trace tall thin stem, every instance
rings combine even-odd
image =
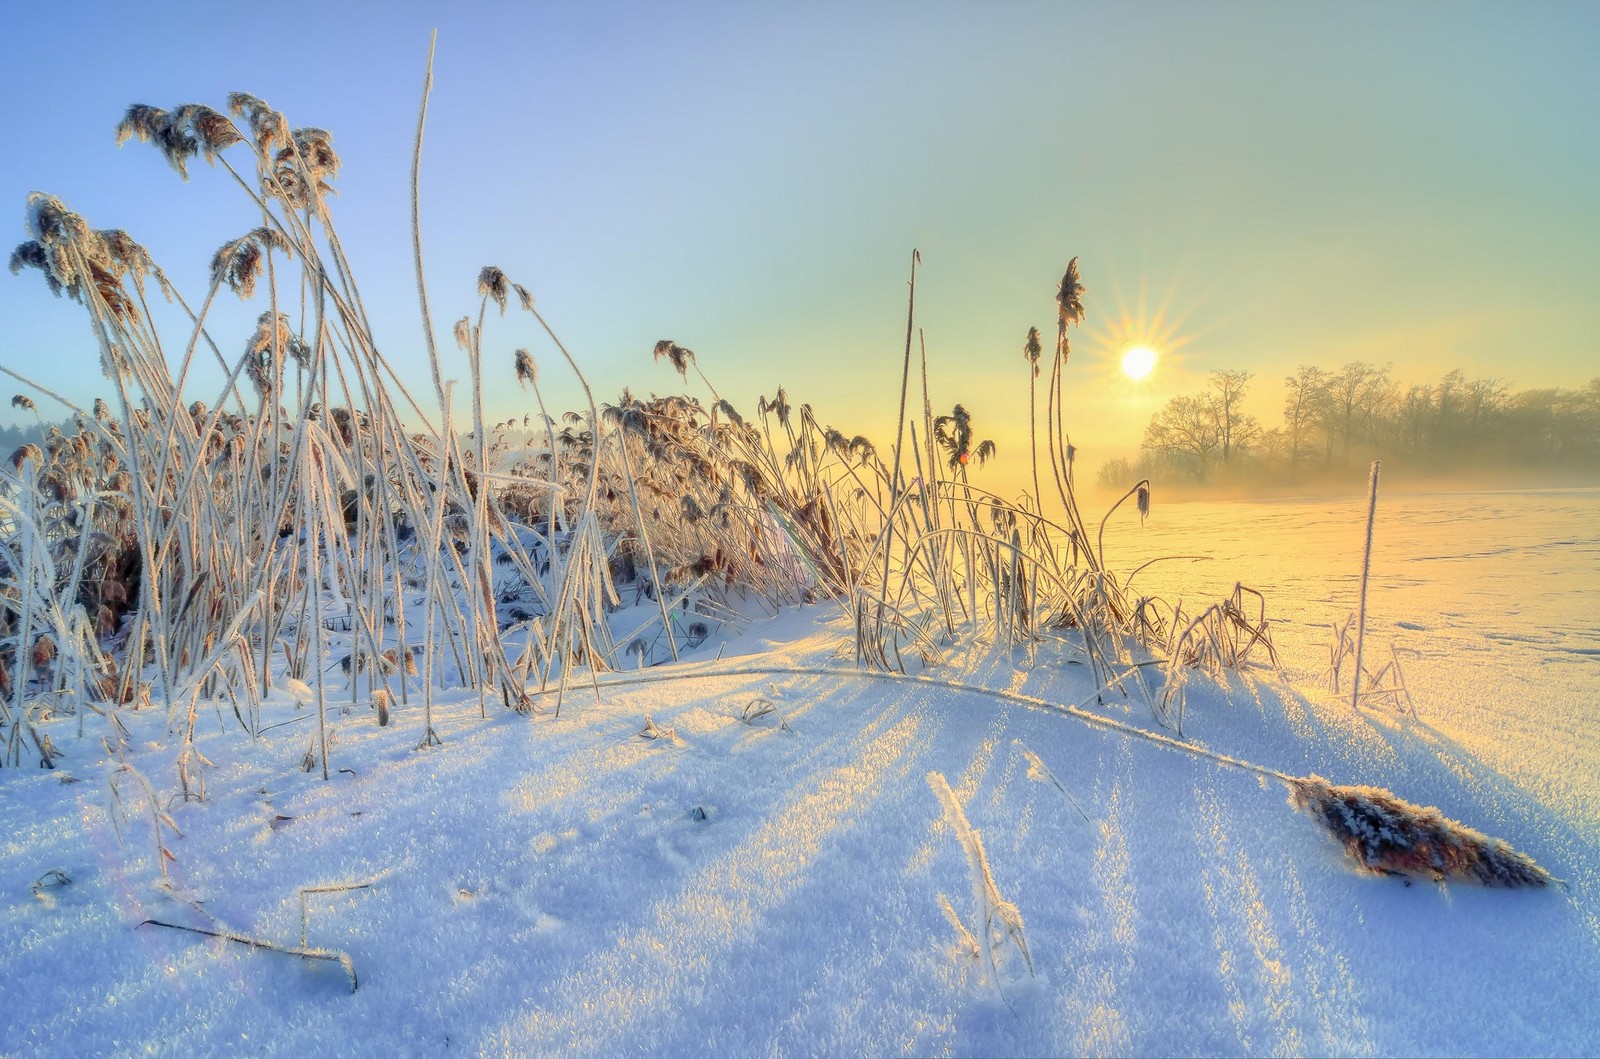
[[[1361,578],[1357,630],[1355,672],[1352,684],[1352,709],[1358,705],[1362,675],[1364,640],[1371,556],[1381,462],[1375,459],[1371,466],[1368,509]]]
[[[916,267],[920,260],[919,250],[913,249],[908,300],[908,316],[901,390],[897,420],[897,434],[894,455],[893,474],[891,478],[891,501],[898,498],[902,480],[901,453],[905,430],[905,414],[908,392],[914,321]]]
[[[420,219],[420,166],[427,109],[433,83],[433,65],[437,34],[435,29],[430,38],[430,46],[420,107],[413,159],[411,188],[412,226],[415,265],[424,336],[436,391],[440,399],[444,401],[444,388],[425,284]]]
[[[916,267],[920,260],[920,252],[914,248],[912,255],[908,299],[908,314],[901,390],[897,420],[897,431],[890,485],[891,511],[896,505],[902,489],[903,478],[901,460],[906,423],[906,406],[908,394],[914,320]],[[890,577],[894,524],[892,518],[884,526],[884,550],[883,593],[887,594]],[[875,622],[881,629],[883,609],[881,596]]]

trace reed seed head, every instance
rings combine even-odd
[[[136,281],[142,282],[146,275],[157,270],[147,250],[130,237],[126,231],[121,229],[98,230],[95,234],[103,244],[111,266],[110,270],[115,278],[120,280],[124,275],[132,274]]]
[[[520,385],[537,384],[537,369],[536,364],[526,348],[521,348],[515,351],[515,374]],[[524,421],[525,427],[527,422],[526,415]]]
[[[1081,324],[1085,314],[1082,297],[1086,290],[1081,281],[1078,269],[1078,258],[1074,257],[1069,263],[1058,288],[1057,299],[1059,310],[1059,324],[1062,334],[1069,324]]]
[[[108,314],[123,323],[140,319],[136,305],[121,288],[121,280],[132,270],[137,280],[154,267],[144,249],[120,230],[92,231],[83,217],[69,210],[58,198],[37,191],[29,196],[25,224],[33,238],[15,248],[9,262],[13,274],[26,267],[40,269],[52,294],[64,294],[98,312],[99,307],[84,299],[86,288],[91,288]]]
[[[201,154],[209,164],[214,163],[217,153],[244,140],[243,136],[226,116],[211,108],[200,104],[185,104],[176,111],[176,119],[185,123],[196,140]]]
[[[188,179],[187,162],[197,154],[200,146],[197,138],[185,129],[186,122],[180,116],[162,109],[144,104],[134,104],[128,108],[122,120],[116,127],[116,141],[120,147],[132,138],[154,144],[173,168],[184,180]]]
[[[494,266],[485,266],[480,271],[477,286],[477,292],[480,296],[492,299],[496,304],[502,317],[506,311],[510,284],[506,275],[502,270]]]
[[[323,180],[336,178],[343,162],[332,146],[332,133],[319,128],[307,127],[294,130],[292,134],[293,144],[301,159],[321,190],[329,190]]]
[[[1506,844],[1445,816],[1437,808],[1412,804],[1381,788],[1362,786],[1337,786],[1316,775],[1291,780],[1290,804],[1319,822],[1339,840],[1360,869],[1376,874],[1398,874],[1474,880],[1490,887],[1544,887],[1554,881],[1548,872],[1534,861]]]
[[[28,442],[14,450],[10,457],[10,463],[15,470],[20,470],[24,462],[31,460],[37,465],[42,464],[45,456],[39,446]]]
[[[36,240],[30,240],[16,246],[9,259],[9,270],[13,275],[18,274],[25,268],[33,268],[43,272],[46,283],[53,295],[59,297],[63,290],[63,286],[51,270],[49,258],[44,249],[43,245]]]
[[[290,144],[291,140],[286,119],[262,100],[247,93],[235,92],[228,95],[228,107],[231,112],[246,119],[257,151],[265,157],[269,157]]]
[[[130,139],[136,137],[143,142],[147,142],[158,137],[160,128],[170,123],[169,116],[162,109],[144,104],[133,104],[127,110],[115,130],[117,146],[122,146]]]
[[[247,346],[246,355],[249,359],[246,368],[247,375],[260,393],[265,394],[272,390],[277,357],[286,353],[303,367],[309,367],[311,354],[309,347],[291,328],[288,316],[280,312],[267,311],[260,314],[256,330]]]
[[[225,283],[243,300],[253,296],[256,282],[262,272],[266,254],[276,249],[291,254],[292,248],[287,238],[275,229],[263,226],[221,246],[211,261],[211,278],[213,283]]]
[[[780,424],[787,428],[790,422],[791,405],[784,386],[779,386],[773,400],[769,404],[769,408],[777,414]]]
[[[658,360],[665,356],[681,376],[686,379],[687,366],[696,358],[693,351],[679,345],[671,340],[664,339],[658,341],[655,345],[652,358]]]
[[[263,182],[264,191],[298,209],[308,209],[320,203],[322,194],[334,192],[328,180],[337,176],[341,161],[331,145],[331,133],[315,128],[301,128],[289,134],[287,143],[273,154],[274,166],[271,180]]]

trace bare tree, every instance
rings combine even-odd
[[[1310,365],[1301,365],[1296,374],[1285,379],[1286,391],[1284,407],[1284,431],[1288,447],[1288,461],[1291,469],[1297,468],[1307,449],[1306,442],[1320,406],[1327,398],[1329,374],[1322,368]]]
[[[1333,420],[1341,442],[1343,463],[1348,466],[1356,424],[1364,420],[1370,422],[1373,411],[1390,388],[1388,366],[1380,368],[1360,361],[1346,364],[1327,380]]]
[[[1260,428],[1255,417],[1242,413],[1242,404],[1248,382],[1253,376],[1251,372],[1215,370],[1210,373],[1211,391],[1206,398],[1216,422],[1216,429],[1220,443],[1221,462],[1225,467],[1231,465],[1235,454],[1244,449],[1260,435]]]
[[[1421,451],[1433,416],[1433,389],[1426,385],[1411,385],[1397,403],[1396,414],[1396,424],[1399,441],[1406,451],[1414,454]]]
[[[1204,395],[1181,395],[1171,399],[1165,407],[1153,417],[1146,430],[1141,447],[1156,459],[1183,469],[1198,481],[1206,480],[1211,466],[1222,446],[1222,432],[1214,404]]]
[[[1465,376],[1463,370],[1455,369],[1446,374],[1434,391],[1435,403],[1435,413],[1431,440],[1434,451],[1441,451],[1449,447],[1459,431],[1459,423],[1465,398]]]
[[[1477,378],[1467,385],[1465,399],[1468,430],[1476,432],[1486,427],[1491,419],[1502,410],[1509,392],[1509,387],[1504,381],[1497,378]]]

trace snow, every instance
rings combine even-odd
[[[459,691],[434,703],[440,746],[420,751],[422,705],[396,706],[388,728],[369,709],[331,710],[330,781],[299,767],[315,734],[315,712],[275,695],[253,741],[224,706],[206,708],[197,736],[207,800],[183,802],[163,710],[125,711],[127,750],[109,753],[96,717],[80,741],[72,717],[48,722],[61,768],[0,770],[0,972],[7,998],[0,1054],[280,1053],[625,1055],[1172,1054],[1593,1054],[1600,1049],[1600,837],[1592,818],[1496,769],[1421,693],[1418,719],[1336,703],[1260,669],[1190,686],[1183,738],[1157,725],[1139,696],[1097,702],[1088,668],[1072,648],[974,650],[968,662],[898,679],[857,672],[838,608],[818,604],[726,627],[675,664],[572,686],[527,718]],[[1364,874],[1323,828],[1291,807],[1284,783],[1252,767],[1385,788],[1513,845],[1566,882],[1544,890],[1511,890]],[[994,975],[940,906],[981,939],[984,890],[931,777],[947,782],[982,848],[997,899],[1015,907],[1033,970],[1011,943],[996,944]],[[233,933],[291,948],[305,947],[349,956],[359,988],[339,965],[141,923],[149,920]],[[152,814],[141,776],[182,837]]]
[[[1593,487],[1469,493],[1380,494],[1374,544],[1367,647],[1385,661],[1391,646],[1399,655],[1422,722],[1577,823],[1591,827],[1600,819],[1600,550],[1600,490]],[[1198,563],[1157,563],[1138,575],[1133,591],[1192,600],[1219,598],[1238,580],[1265,593],[1279,656],[1296,685],[1318,692],[1329,657],[1330,627],[1356,609],[1366,497],[1164,504],[1158,495],[1147,525],[1108,538],[1108,559],[1118,568],[1130,570],[1159,555],[1206,553],[1212,560]]]

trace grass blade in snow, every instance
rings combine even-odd
[[[270,951],[305,958],[339,963],[348,975],[352,992],[356,991],[358,983],[352,960],[348,954],[339,951],[284,946],[268,941],[252,938],[231,932],[194,927],[154,920],[144,920],[139,926],[152,925],[185,931],[244,945],[254,949]]]

